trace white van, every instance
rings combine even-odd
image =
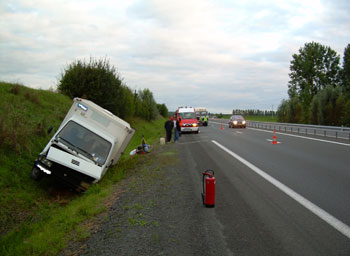
[[[129,124],[101,107],[90,101],[85,99],[75,98],[71,107],[57,131],[43,150],[39,155],[33,166],[31,175],[33,179],[38,180],[45,174],[54,176],[80,190],[84,190],[88,187],[90,183],[94,183],[100,180],[106,172],[109,167],[116,164],[132,137],[135,131],[131,128]]]

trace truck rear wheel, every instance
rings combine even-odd
[[[34,166],[32,169],[31,174],[31,178],[38,181],[39,180],[43,177],[43,173],[38,167]]]

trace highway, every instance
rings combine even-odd
[[[214,170],[216,179],[216,205],[214,209],[208,209],[203,207],[202,211],[207,211],[201,216],[208,220],[208,228],[207,241],[212,237],[221,251],[228,255],[350,255],[350,145],[348,140],[334,140],[302,135],[285,134],[281,132],[276,133],[278,144],[272,144],[273,135],[272,131],[251,128],[241,129],[229,129],[226,123],[209,121],[209,127],[200,127],[200,134],[183,134],[177,144],[180,154],[181,165],[189,179],[195,183],[195,189],[199,196],[202,190],[201,173],[208,168]]]

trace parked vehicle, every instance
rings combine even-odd
[[[229,119],[228,126],[229,124],[229,128],[236,128],[234,127],[246,128],[246,122],[243,116],[241,115],[234,115]]]
[[[196,113],[194,108],[192,107],[179,107],[176,111],[175,113],[176,117],[180,124],[181,130],[181,132],[191,132],[198,133],[199,131],[199,127],[198,121],[196,117]]]
[[[92,183],[98,182],[106,172],[109,167],[116,164],[132,137],[135,131],[131,128],[129,124],[101,107],[90,101],[85,99],[75,98],[71,107],[60,126],[36,160],[33,166],[31,175],[33,179],[38,180],[45,175],[51,175],[80,190],[83,191]]]
[[[195,108],[196,116],[200,127],[201,126],[207,126],[208,124],[208,112],[206,108],[202,107],[199,107]]]

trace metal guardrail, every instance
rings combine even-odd
[[[318,136],[334,138],[339,139],[346,139],[350,140],[350,127],[340,127],[330,126],[308,125],[303,124],[281,123],[266,122],[252,121],[247,121],[247,126],[250,127],[280,131],[295,133],[301,134]]]

